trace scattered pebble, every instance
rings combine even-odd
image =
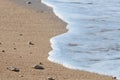
[[[2,52],[5,52],[5,50],[2,50]]]
[[[19,77],[25,77],[23,75],[19,75]]]
[[[41,62],[38,64],[43,65],[43,63]]]
[[[39,64],[40,65],[34,65],[33,67],[34,69],[38,69],[43,70],[45,68],[43,66]]]
[[[48,80],[56,80],[54,78],[50,77],[48,77]]]
[[[27,0],[26,4],[32,4],[32,2],[28,1]]]
[[[20,69],[12,66],[6,68],[11,71],[18,72],[20,71]]]
[[[0,46],[2,44],[0,41]]]
[[[16,48],[13,49],[16,50]]]
[[[113,77],[113,79],[117,80],[117,77]]]
[[[34,42],[33,44],[30,40],[29,45],[34,45]]]
[[[18,34],[21,36],[23,36],[23,34]]]

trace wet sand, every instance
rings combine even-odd
[[[53,14],[52,9],[52,8],[46,6],[42,4],[41,4],[39,0],[31,0],[33,4],[26,4],[25,0],[0,0],[0,80],[49,80],[46,78],[51,77],[55,78],[55,80],[113,80],[112,77],[104,76],[105,75],[100,75],[83,71],[73,70],[66,68],[61,65],[53,63],[47,60],[48,54],[48,53],[51,49],[49,41],[51,37],[55,36],[62,33],[66,32],[65,26],[68,25],[65,23]],[[43,70],[35,69],[31,66],[41,63],[44,68]],[[11,71],[7,69],[10,65],[11,66],[18,68],[21,71],[17,72]],[[40,8],[38,6],[39,4]]]

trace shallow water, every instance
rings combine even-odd
[[[116,77],[120,78],[120,63],[119,65],[120,59],[120,1],[118,0],[73,0],[43,0],[42,2],[52,7],[53,7],[55,14],[63,20],[68,23],[67,27],[66,27],[69,31],[66,33],[61,34],[52,38],[51,37],[50,43],[51,41],[51,46],[53,50],[49,52],[49,57],[47,58],[51,61],[64,65],[65,67],[82,70],[93,72],[97,73],[102,74],[113,76],[118,76]]]

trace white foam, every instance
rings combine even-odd
[[[47,58],[51,61],[64,65],[64,66],[69,68],[76,69],[93,72],[101,74],[103,74],[111,76],[115,76],[119,78],[120,78],[120,63],[119,65],[120,59],[120,14],[119,16],[120,10],[120,4],[118,0],[99,0],[101,1],[95,0],[48,0],[43,0],[42,2],[52,7],[53,7],[55,14],[66,22],[68,23],[67,28],[69,30],[68,32],[54,37],[50,39],[51,45],[51,46],[53,50],[49,52],[49,57]]]

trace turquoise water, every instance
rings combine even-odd
[[[120,63],[119,65],[120,59],[120,1],[118,0],[73,0],[43,0],[42,2],[48,5],[49,6],[53,7],[53,9],[56,15],[63,20],[69,24],[65,27],[68,29],[68,32],[61,34],[52,38],[51,37],[50,43],[51,41],[51,46],[53,50],[49,52],[49,56],[48,59],[53,62],[61,64],[64,66],[69,68],[81,70],[103,74],[111,76],[115,76],[119,78],[120,78]]]

